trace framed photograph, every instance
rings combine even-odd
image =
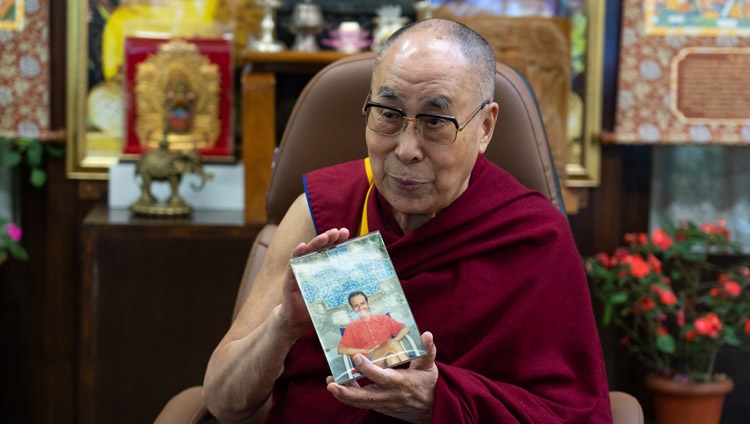
[[[673,2],[658,0],[623,0],[623,11],[616,109],[613,142],[627,144],[641,143],[688,144],[720,144],[731,145],[750,144],[750,99],[747,95],[749,80],[747,71],[750,67],[750,3],[736,1]]]
[[[129,111],[126,102],[125,41],[128,24],[139,21],[151,21],[153,30],[160,37],[165,33],[183,37],[224,39],[227,29],[226,25],[215,25],[215,11],[207,5],[216,3],[197,1],[194,7],[182,11],[186,16],[190,13],[190,26],[173,23],[174,11],[168,8],[186,6],[180,2],[168,2],[166,7],[160,2],[150,0],[83,0],[68,2],[67,17],[68,74],[67,89],[67,174],[69,178],[90,179],[108,179],[108,168],[117,162],[124,154],[137,155],[143,150],[128,143]],[[203,151],[202,156],[206,161],[215,160],[226,161],[233,153],[233,135],[231,129],[222,127],[217,137],[223,137],[218,149]],[[232,63],[221,88],[229,87],[225,94],[232,94]],[[220,110],[222,124],[232,122],[231,111]],[[139,145],[148,144],[139,139]],[[196,36],[196,28],[201,28]]]
[[[303,296],[335,381],[341,383],[363,376],[353,364],[352,357],[357,354],[365,354],[374,364],[384,367],[393,367],[424,355],[426,351],[412,313],[379,232],[374,232],[354,239],[328,249],[291,259],[290,264]]]
[[[605,5],[602,0],[533,0],[434,0],[436,7],[433,16],[459,20],[481,33],[493,46],[498,60],[516,68],[527,77],[537,96],[560,179],[568,187],[593,187],[599,184],[600,168],[601,108]]]

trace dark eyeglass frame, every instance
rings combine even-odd
[[[387,134],[376,131],[370,128],[372,131],[385,136],[397,136],[405,129],[410,121],[416,123],[419,118],[424,117],[430,117],[447,120],[453,123],[456,130],[453,139],[449,142],[445,143],[431,142],[430,143],[442,145],[449,145],[454,143],[457,138],[458,133],[462,131],[479,112],[491,102],[486,99],[468,118],[463,125],[459,125],[457,118],[455,116],[447,115],[423,113],[419,113],[413,117],[408,117],[403,109],[368,100],[366,100],[362,108],[362,114],[367,122],[367,114],[370,107],[378,107],[398,113],[402,116],[402,124],[400,129],[396,132],[392,134]],[[422,139],[421,134],[419,139]]]

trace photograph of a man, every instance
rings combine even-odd
[[[410,332],[410,328],[386,315],[375,315],[371,313],[371,308],[367,295],[359,290],[349,294],[348,301],[353,311],[358,314],[358,319],[347,326],[338,347],[339,354],[352,356],[359,353],[367,356],[373,363],[382,367],[396,364],[410,359],[399,342]]]

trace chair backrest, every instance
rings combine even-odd
[[[364,53],[347,57],[329,65],[314,76],[299,96],[287,123],[276,158],[267,198],[267,220],[269,224],[258,237],[249,258],[235,307],[235,315],[241,306],[261,263],[267,244],[274,230],[296,197],[303,192],[302,174],[313,170],[366,156],[365,125],[360,109],[369,91],[375,53]],[[557,177],[536,97],[526,79],[510,66],[497,63],[495,78],[495,100],[500,106],[498,122],[485,156],[507,171],[527,187],[541,192],[564,213],[564,208]]]

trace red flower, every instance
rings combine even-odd
[[[700,227],[700,230],[705,233],[710,234],[716,234],[717,230],[715,226],[711,224],[707,223],[703,223]]]
[[[668,330],[666,327],[662,326],[661,326],[657,328],[656,333],[658,335],[664,335],[668,334]]]
[[[641,300],[641,306],[643,310],[643,311],[647,311],[652,310],[656,306],[654,301],[652,299],[648,298],[644,298],[642,299]]]
[[[611,261],[623,262],[624,261],[631,256],[627,249],[623,248],[617,248],[614,252]]]
[[[659,291],[660,301],[665,305],[670,306],[676,303],[677,299],[675,295],[670,291],[664,290]]]
[[[750,318],[745,318],[744,323],[744,331],[746,334],[750,334]]]
[[[649,274],[650,270],[649,264],[645,261],[641,255],[633,255],[630,263],[630,267],[631,275],[635,277],[640,278],[644,277]]]
[[[733,281],[729,281],[724,284],[724,290],[731,295],[736,297],[740,295],[741,291],[741,287],[737,282]]]
[[[683,327],[685,322],[685,314],[684,309],[679,309],[677,313],[677,323],[678,327]]]
[[[661,302],[665,305],[670,306],[676,303],[677,299],[673,292],[669,289],[663,289],[656,285],[651,285],[651,291],[655,293],[659,296]]]
[[[648,241],[648,236],[644,233],[626,233],[624,237],[625,242],[627,242],[631,246],[645,246]]]
[[[654,273],[661,274],[662,272],[661,265],[661,261],[655,256],[652,254],[648,254],[648,262],[652,269]]]
[[[685,334],[685,339],[690,342],[694,341],[695,339],[695,332],[692,330],[688,330]]]
[[[661,250],[665,250],[672,246],[672,240],[663,229],[658,229],[653,232],[651,237],[652,243]]]
[[[719,316],[712,312],[709,312],[703,317],[696,319],[694,324],[696,332],[701,335],[707,335],[714,338],[718,337],[718,332],[721,330],[722,326]]]

